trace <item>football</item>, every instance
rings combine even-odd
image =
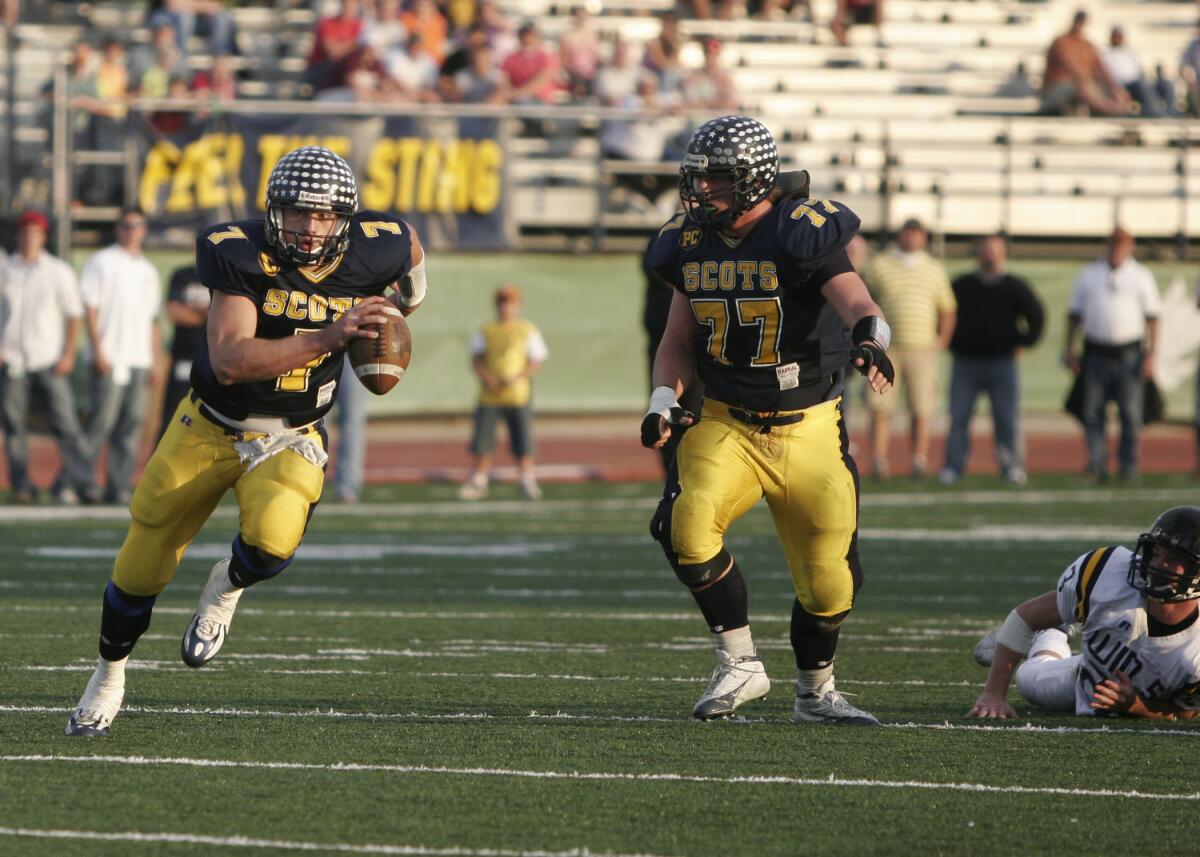
[[[352,340],[348,347],[349,360],[359,381],[373,394],[382,395],[390,391],[403,376],[410,362],[412,343],[410,330],[404,318],[398,315],[390,316],[387,323],[373,326],[380,335],[376,338],[358,337]]]

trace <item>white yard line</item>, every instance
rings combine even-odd
[[[291,762],[265,762],[219,759],[101,755],[28,754],[0,756],[0,761],[17,764],[40,763],[112,764],[117,765],[333,772],[338,773],[379,773],[594,782],[601,781],[700,783],[726,785],[767,785],[903,789],[997,794],[1023,794],[1080,797],[1104,797],[1156,801],[1200,802],[1200,792],[1150,792],[1138,790],[1126,790],[997,785],[983,783],[843,778],[831,773],[828,777],[812,778],[772,775],[751,775],[723,777],[670,772],[657,773],[595,772],[359,763],[343,762],[330,764]]]
[[[267,848],[291,851],[306,851],[390,855],[425,855],[451,857],[654,857],[646,854],[630,855],[618,855],[611,852],[595,852],[585,847],[563,851],[495,849],[491,848],[478,849],[461,846],[445,848],[405,845],[330,843],[262,839],[240,836],[224,837],[168,832],[109,832],[85,830],[61,830],[0,827],[0,835],[13,837],[114,842],[191,844],[215,847],[238,848]]]

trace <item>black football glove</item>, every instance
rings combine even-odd
[[[645,415],[641,425],[641,444],[647,448],[653,448],[661,439],[663,434],[661,421],[663,417],[657,411]],[[679,406],[675,406],[670,409],[667,425],[677,425],[685,427],[693,425],[696,421],[695,415]]]
[[[895,383],[895,369],[886,352],[873,342],[864,342],[852,348],[850,355],[851,363],[863,376],[867,376],[870,368],[874,365],[889,383]],[[860,366],[856,363],[859,359],[863,360]]]

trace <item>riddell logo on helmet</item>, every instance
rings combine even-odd
[[[308,191],[299,191],[297,199],[298,202],[307,203],[329,205],[331,204],[331,195],[327,193],[315,193]]]
[[[684,164],[685,168],[701,169],[699,170],[707,169],[709,164],[709,159],[707,155],[689,152],[685,155]]]

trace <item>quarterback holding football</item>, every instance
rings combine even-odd
[[[1200,507],[1182,506],[1166,510],[1138,540],[1133,551],[1121,546],[1100,547],[1077,558],[1062,574],[1055,589],[1015,607],[999,629],[988,634],[975,648],[975,660],[990,667],[986,685],[968,716],[984,718],[1010,718],[1018,716],[1006,698],[1014,673],[1018,690],[1027,701],[1050,711],[1081,715],[1118,714],[1157,720],[1193,719],[1200,707]],[[1080,625],[1080,653],[1072,656],[1066,629]]]
[[[646,252],[646,267],[675,288],[665,332],[652,367],[654,389],[641,428],[642,444],[657,449],[669,439],[673,425],[689,425],[650,528],[679,579],[689,588],[717,642],[717,666],[692,715],[704,720],[730,716],[740,705],[766,695],[771,685],[750,633],[745,578],[724,542],[729,525],[765,497],[772,513],[794,584],[790,638],[797,667],[795,721],[877,726],[877,718],[849,704],[834,688],[833,663],[839,632],[863,579],[858,550],[858,477],[840,408],[846,367],[855,366],[876,393],[888,391],[895,376],[888,355],[890,329],[846,255],[846,247],[858,230],[859,218],[840,202],[808,198],[807,189],[787,193],[779,186],[779,155],[771,132],[754,118],[732,115],[709,120],[692,134],[680,170],[681,212],[663,227]],[[678,396],[698,374],[705,396],[699,419],[679,407]]]
[[[196,262],[201,282],[213,292],[208,327],[192,368],[190,394],[182,400],[139,481],[131,501],[131,523],[103,597],[98,664],[65,730],[73,736],[106,736],[123,699],[125,665],[137,640],[147,630],[156,598],[170,582],[187,547],[229,489],[235,489],[241,515],[229,557],[215,563],[182,639],[181,657],[189,667],[203,667],[222,649],[236,605],[245,588],[276,576],[289,566],[322,492],[328,440],[322,421],[336,399],[345,350],[357,338],[375,338],[390,317],[414,312],[426,294],[424,255],[418,236],[406,222],[381,212],[359,211],[356,179],[345,160],[319,145],[292,150],[277,162],[268,178],[265,219],[218,224],[197,236]]]

